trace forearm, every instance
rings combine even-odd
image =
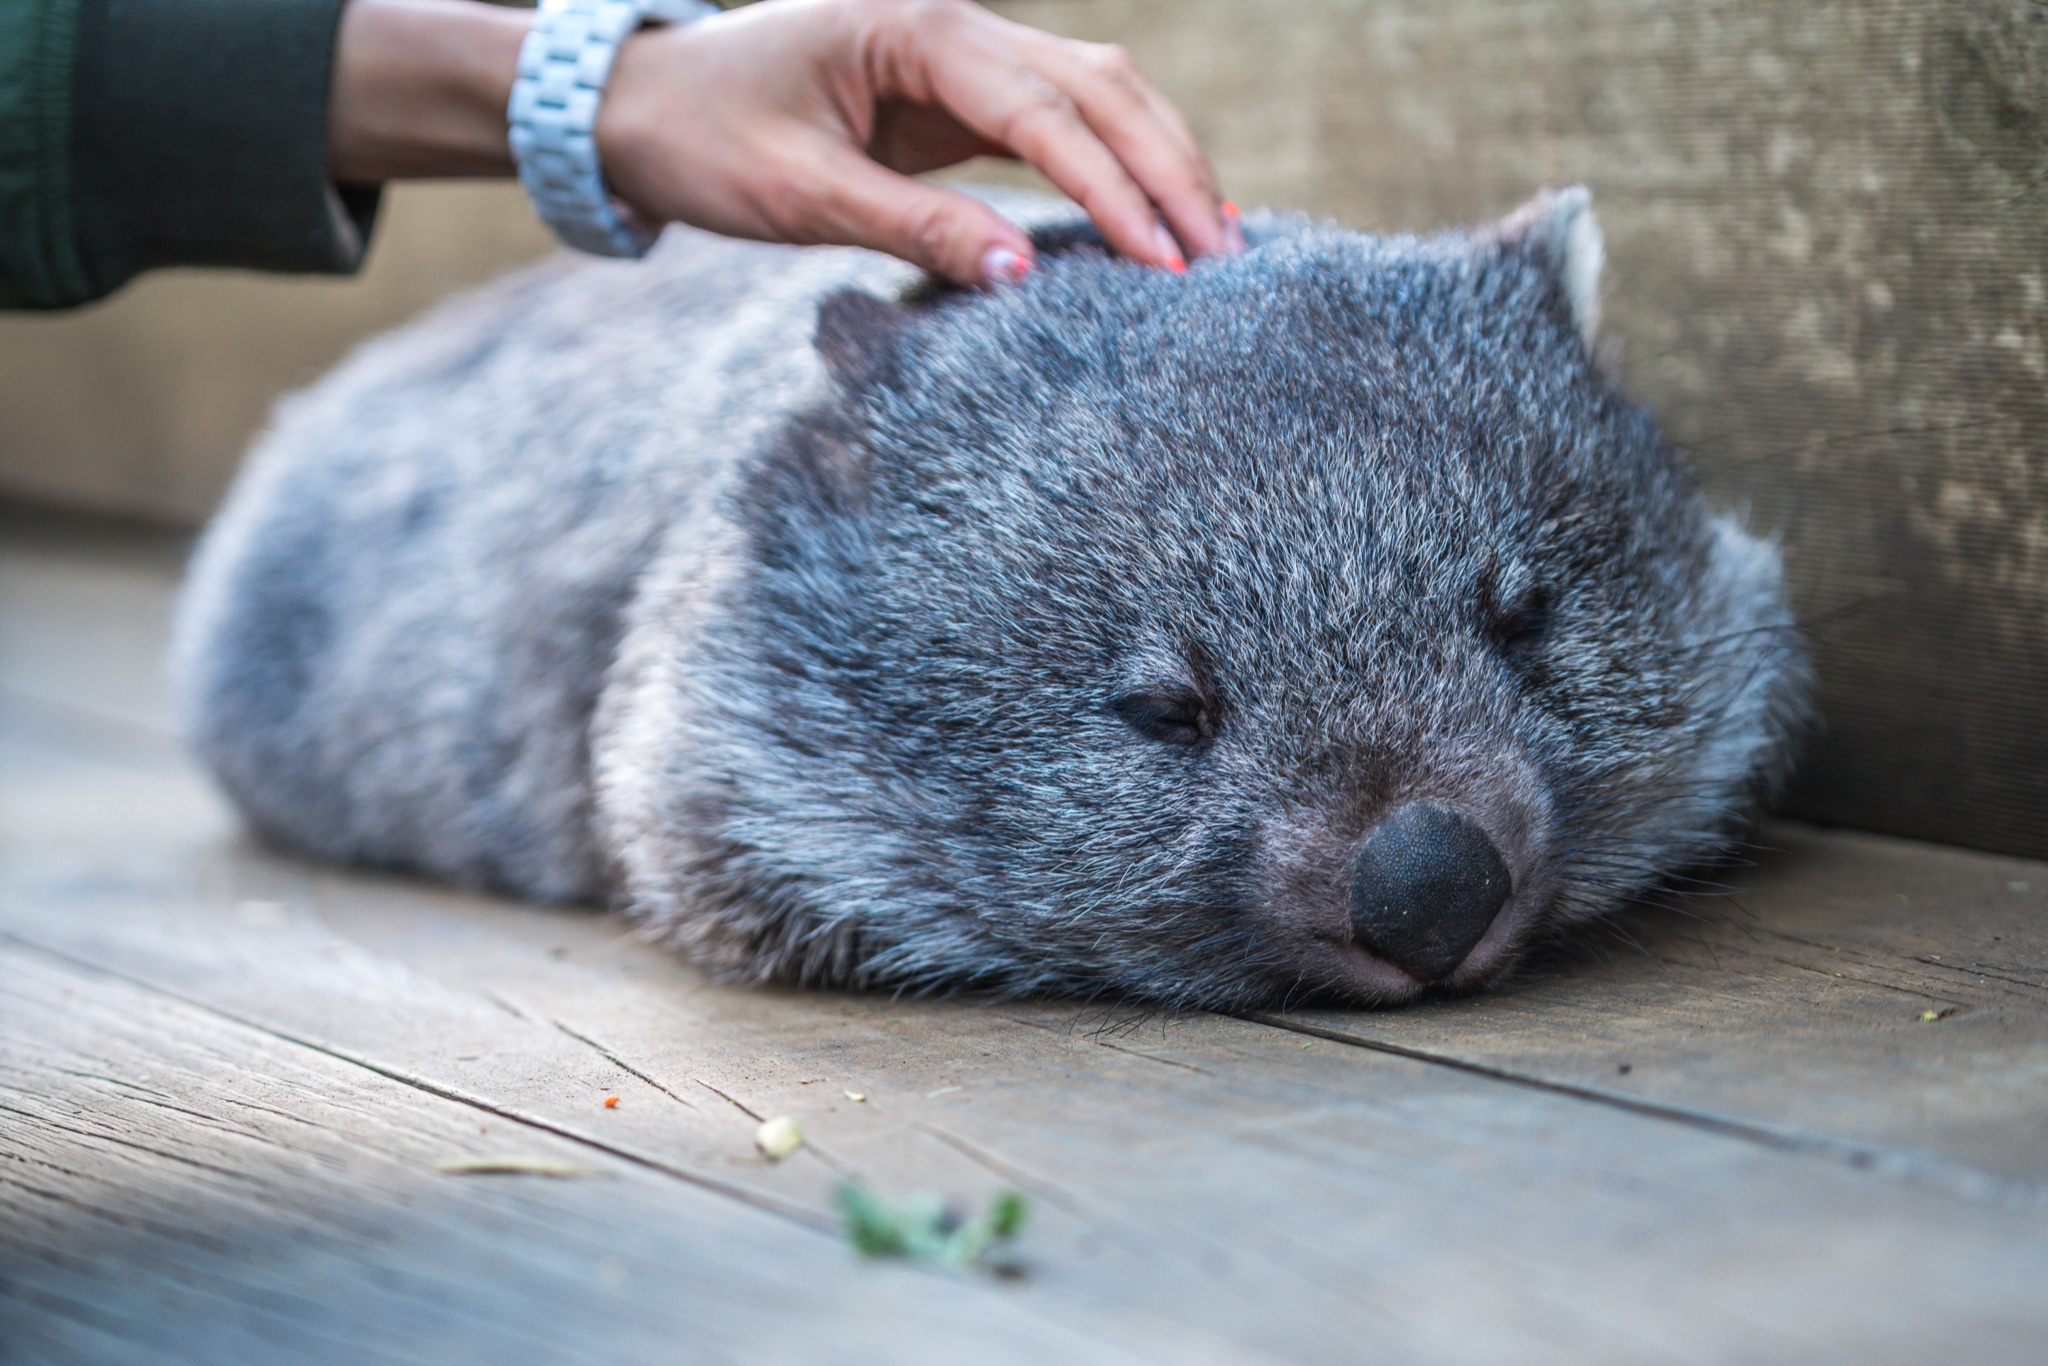
[[[607,190],[647,225],[679,220],[724,233],[788,242],[863,245],[893,252],[968,285],[1016,278],[1029,268],[1030,241],[978,202],[905,177],[987,152],[1025,158],[1086,207],[1113,246],[1134,259],[1184,270],[1187,256],[1238,249],[1242,238],[1222,212],[1209,170],[1184,122],[1120,51],[1058,39],[1002,20],[962,0],[775,0],[687,27],[644,30],[619,44],[593,132]],[[328,167],[339,182],[510,173],[505,115],[530,15],[468,0],[349,0],[339,36],[329,124]]]
[[[510,175],[513,169],[506,136],[506,109],[521,43],[531,19],[527,12],[468,0],[349,0],[339,28],[329,112],[327,153],[329,173],[340,183],[375,183],[402,178]]]
[[[391,179],[511,174],[506,112],[531,14],[469,0],[0,0],[0,37],[40,47],[0,71],[0,307],[82,303],[157,265],[210,265],[345,274],[361,263],[379,186]],[[910,177],[985,152],[1027,159],[1088,210],[1112,246],[1135,260],[1185,270],[1184,258],[1242,247],[1191,132],[1120,51],[1055,38],[1002,20],[965,0],[775,0],[687,27],[644,30],[621,42],[593,132],[607,189],[649,226],[674,221],[765,240],[866,246],[894,253],[964,284],[1015,282],[1030,270],[1031,241],[983,203]]]

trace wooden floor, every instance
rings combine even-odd
[[[182,546],[11,517],[0,535],[0,1360],[41,1362],[1246,1361],[2021,1363],[2048,1358],[2048,865],[1781,824],[1743,892],[1636,919],[1499,995],[1396,1012],[1165,1016],[1051,1004],[927,1002],[718,988],[598,913],[528,907],[311,865],[255,846],[172,742],[155,665]],[[1014,1279],[858,1261],[835,1227],[830,1191],[850,1173],[890,1195],[933,1189],[970,1205],[1015,1186],[1033,1208]],[[511,1153],[573,1162],[584,1177],[442,1175],[440,1160]],[[778,1166],[753,1151],[758,1117],[793,1115],[811,1144]]]

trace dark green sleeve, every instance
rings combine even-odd
[[[327,104],[335,31],[343,0],[0,0],[0,23],[37,35],[42,55],[16,110],[13,70],[0,70],[0,233],[0,304],[17,307],[60,307],[104,295],[145,269],[169,265],[215,265],[290,272],[350,273],[360,264],[376,206],[376,189],[335,187],[325,173]],[[40,138],[33,174],[21,174],[12,131],[31,126]],[[0,61],[14,68],[19,35],[0,28]]]
[[[94,292],[79,252],[72,213],[70,170],[71,83],[76,47],[78,0],[0,0],[0,307],[49,307],[90,298]]]

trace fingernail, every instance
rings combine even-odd
[[[988,250],[980,260],[983,282],[989,286],[1018,284],[1033,270],[1033,261],[1005,247],[996,247]]]
[[[1248,244],[1241,225],[1241,215],[1238,208],[1233,202],[1226,200],[1221,203],[1225,239],[1227,248],[1234,254],[1241,253],[1247,249]]]
[[[1176,274],[1185,273],[1187,264],[1175,240],[1164,226],[1157,226],[1155,230],[1155,242],[1164,267]]]

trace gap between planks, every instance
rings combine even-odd
[[[1734,1118],[1706,1110],[1658,1102],[1586,1085],[1558,1081],[1460,1057],[1400,1045],[1267,1012],[1243,1011],[1232,1016],[1244,1021],[1609,1108],[1754,1144],[1778,1152],[1833,1160],[1857,1170],[1977,1203],[2021,1211],[2042,1205],[2041,1191],[2034,1183],[2002,1177],[1926,1154]]]

